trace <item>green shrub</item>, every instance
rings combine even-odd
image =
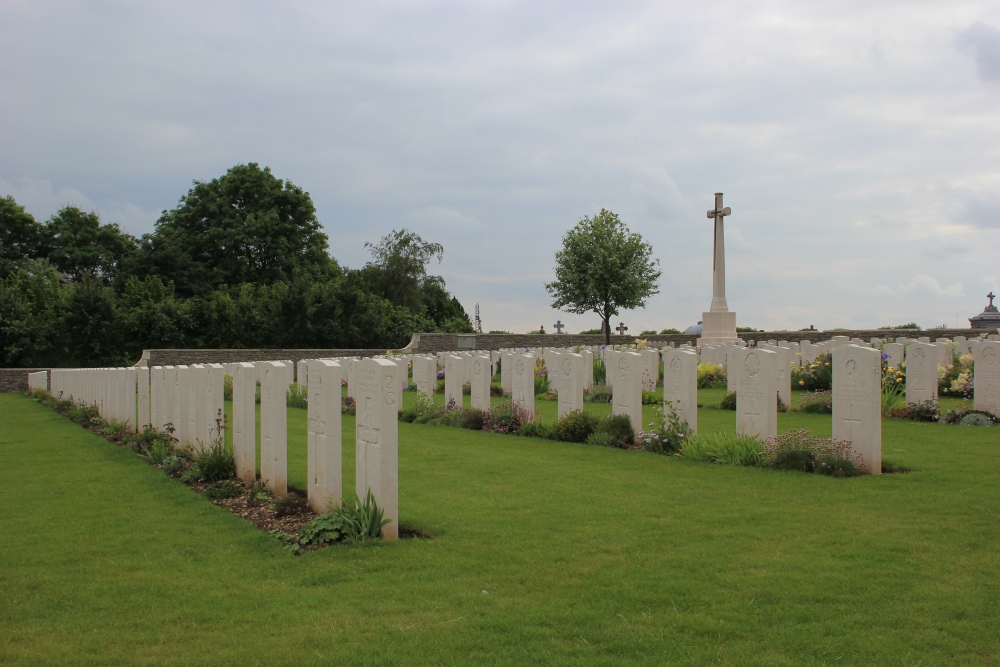
[[[642,392],[642,405],[662,405],[663,401],[663,396],[662,391],[643,391]]]
[[[483,421],[483,430],[496,433],[509,434],[520,434],[523,425],[531,420],[531,415],[517,406],[510,400],[493,405]]]
[[[986,411],[975,410],[967,408],[949,410],[940,420],[948,424],[962,424],[964,419],[972,415],[977,415],[988,421],[990,425],[994,425],[1000,423],[1000,419]],[[973,421],[981,421],[977,419]]]
[[[584,392],[584,400],[588,402],[601,403],[610,403],[612,399],[612,390],[604,384],[593,384],[589,390]]]
[[[728,392],[722,400],[719,405],[720,409],[729,410],[735,411],[737,407],[737,395],[735,391],[731,392]]]
[[[697,367],[697,384],[698,388],[726,388],[728,384],[726,369],[717,364],[703,363],[699,363]]]
[[[165,460],[173,452],[173,448],[171,444],[164,440],[158,439],[143,447],[142,455],[154,465],[161,465]]]
[[[540,372],[536,372],[534,378],[534,391],[536,396],[547,394],[549,391],[550,386],[548,376],[542,371]]]
[[[928,400],[918,404],[916,403],[911,403],[903,407],[890,410],[886,416],[891,418],[904,419],[923,422],[937,422],[941,419],[940,410],[937,401],[933,400]]]
[[[308,409],[308,392],[306,387],[293,381],[289,386],[286,399],[287,407],[302,409]]]
[[[760,466],[763,443],[756,436],[741,435],[734,432],[719,432],[694,435],[686,440],[682,446],[680,452],[685,458],[711,463],[747,466]]]
[[[816,391],[804,394],[799,401],[799,410],[804,413],[825,414],[832,414],[832,391]]]
[[[215,482],[205,490],[205,495],[211,499],[221,499],[236,498],[243,494],[244,490],[242,486],[236,483],[227,480]]]
[[[615,446],[611,436],[608,432],[595,432],[590,435],[586,441],[586,444],[601,446],[611,447]]]
[[[497,381],[498,382],[491,382],[490,387],[490,397],[501,397],[506,395],[506,393],[503,389],[501,383]]]
[[[648,451],[663,454],[679,452],[687,438],[691,436],[691,431],[686,421],[681,420],[672,406],[668,403],[668,412],[658,406],[654,410],[654,421],[649,424],[650,431],[639,431],[638,437],[644,448]]]
[[[246,503],[249,508],[257,505],[262,502],[271,500],[271,493],[267,486],[267,480],[255,480],[247,484],[245,491]]]
[[[602,432],[607,434],[610,439],[610,446],[618,448],[627,449],[632,448],[635,444],[635,432],[627,415],[619,415],[611,414],[602,420],[595,432]]]
[[[963,417],[959,423],[964,426],[987,427],[992,426],[993,422],[990,418],[983,414],[973,412]]]
[[[826,353],[816,357],[813,362],[792,366],[792,385],[808,391],[832,390],[832,353]]]
[[[600,359],[595,359],[593,363],[593,384],[598,385],[605,385],[607,377],[605,362]]]
[[[527,421],[522,424],[519,434],[524,437],[546,438],[548,437],[549,429],[540,421]]]
[[[163,471],[169,475],[174,476],[184,472],[191,464],[190,459],[181,452],[176,451],[164,459],[160,466]]]
[[[887,382],[883,381],[881,392],[881,416],[888,416],[894,411],[905,408],[905,385],[892,382]]]
[[[342,396],[342,414],[349,415],[356,415],[356,401],[353,397],[349,396]]]
[[[819,473],[837,477],[847,477],[859,475],[860,457],[852,448],[850,442],[813,436],[806,430],[793,430],[768,439],[761,452],[762,465],[777,469]]]
[[[660,335],[668,335],[672,334],[675,335],[683,333],[675,328],[667,328],[660,331]]]
[[[475,408],[469,408],[462,411],[460,427],[471,430],[483,430],[484,422],[488,412]]]
[[[592,413],[580,410],[574,410],[565,415],[553,424],[549,433],[549,437],[560,441],[584,443],[600,424],[600,418]]]

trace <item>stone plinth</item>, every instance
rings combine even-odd
[[[736,333],[736,312],[702,312],[702,333],[696,344],[700,347],[711,345],[722,345],[726,343],[736,343],[739,339]]]

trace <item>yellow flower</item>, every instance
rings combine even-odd
[[[895,381],[898,383],[902,382],[902,379],[899,378]]]
[[[804,380],[800,380],[799,384],[804,386]]]
[[[888,368],[888,372],[894,372],[894,368],[893,366],[889,366]]]

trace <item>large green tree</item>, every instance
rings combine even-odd
[[[223,176],[208,182],[196,181],[177,208],[164,212],[156,224],[155,234],[144,236],[144,256],[148,271],[174,283],[179,295],[206,294],[220,286],[247,283],[267,284],[291,279],[294,271],[316,277],[336,271],[336,265],[327,253],[327,237],[321,230],[310,194],[290,182],[276,178],[269,168],[250,163],[234,166]]]
[[[38,257],[41,250],[44,236],[42,226],[20,205],[10,196],[0,198],[0,278],[8,276],[24,263]]]
[[[576,314],[595,312],[601,317],[607,342],[610,343],[610,318],[619,313],[619,309],[630,309],[645,306],[646,299],[658,293],[659,261],[653,258],[653,246],[643,241],[640,234],[631,232],[615,213],[602,208],[598,214],[592,217],[585,216],[564,236],[562,249],[556,252],[555,281],[546,284],[546,288],[553,297],[552,307]]]
[[[44,253],[52,264],[61,271],[73,282],[82,282],[86,280],[97,280],[107,283],[113,282],[118,275],[120,267],[125,257],[136,249],[136,239],[121,230],[117,224],[103,224],[96,213],[83,211],[77,207],[67,206],[50,218],[44,226]]]

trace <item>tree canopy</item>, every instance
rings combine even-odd
[[[155,234],[143,238],[144,254],[148,264],[155,273],[174,282],[179,292],[186,295],[204,294],[219,286],[245,283],[266,284],[291,279],[295,271],[315,277],[328,274],[336,265],[327,253],[328,238],[321,230],[310,194],[290,182],[276,178],[268,167],[261,169],[257,163],[235,165],[223,176],[208,182],[196,181],[174,210],[164,211],[157,223]]]
[[[610,318],[624,309],[642,307],[649,297],[658,293],[659,261],[653,258],[653,247],[644,241],[640,234],[631,232],[615,213],[602,208],[598,214],[592,217],[585,216],[564,236],[562,249],[556,252],[555,281],[546,284],[546,288],[553,297],[553,307],[568,312],[578,314],[594,311],[601,317],[606,338],[610,343]]]

